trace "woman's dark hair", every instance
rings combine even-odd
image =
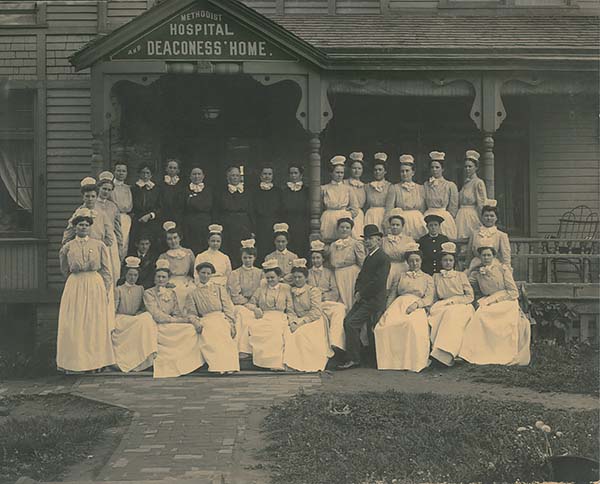
[[[74,217],[71,221],[71,225],[74,227],[75,226],[82,221],[86,221],[87,222],[91,225],[93,225],[94,222],[92,217],[84,216],[80,216],[82,215]]]
[[[353,167],[351,166],[356,163],[360,163],[363,167],[364,169],[365,162],[364,164],[364,160],[354,159],[349,159],[349,167]]]
[[[162,271],[162,272],[166,272],[169,276],[171,275],[171,271],[170,268],[156,268],[154,272],[155,274]]]
[[[227,166],[226,170],[225,172],[227,176],[233,169],[241,170],[239,169],[241,168],[237,165],[232,165],[234,164]]]
[[[351,218],[347,217],[339,218],[335,226],[339,228],[341,224],[345,222],[350,224],[352,229],[353,227],[354,229],[354,222]]]
[[[431,167],[431,163],[436,162],[440,164],[443,169],[444,167],[445,160],[434,160],[430,159],[429,164]]]
[[[256,257],[257,255],[257,251],[255,247],[242,247],[240,250],[240,254],[242,255],[247,254]]]
[[[278,277],[281,277],[283,274],[282,269],[278,267],[274,267],[276,268],[264,269],[263,268],[263,273],[266,274],[269,272],[275,272]]]
[[[416,172],[416,168],[414,163],[402,162],[400,163],[400,167],[405,166],[410,167],[414,173]]]
[[[330,164],[329,167],[329,173],[332,174],[336,167],[341,166],[344,170],[344,172],[346,172],[346,168],[345,165],[334,165]]]
[[[176,226],[176,227],[169,229],[165,234],[165,239],[168,234],[177,234],[181,239],[183,238],[181,229],[180,228]]]
[[[210,240],[211,237],[215,235],[218,235],[221,239],[221,241],[223,241],[223,237],[222,232],[209,232],[208,237],[207,235],[207,240]]]
[[[203,167],[198,165],[193,165],[192,167],[191,165],[189,172],[191,176],[191,172],[195,169],[198,169],[202,171],[203,174],[205,174],[205,171]]]
[[[106,184],[110,184],[114,189],[114,184],[113,180],[109,179],[102,179],[97,182],[97,187],[99,188],[104,185]]]
[[[143,163],[139,165],[138,168],[137,172],[140,173],[141,173],[142,170],[147,169],[152,173],[154,172],[153,167],[148,163]]]
[[[474,158],[466,157],[464,161],[469,161],[473,163],[476,167],[477,168],[479,168],[479,160],[477,160]]]
[[[301,172],[299,173],[304,174],[304,167],[299,163],[293,163],[293,162],[288,164],[288,173],[291,168],[296,168]]]
[[[291,271],[292,274],[296,272],[300,272],[300,273],[304,274],[305,277],[308,277],[308,269],[305,267],[293,267]]]
[[[127,170],[129,170],[129,167],[127,162],[122,160],[121,161],[117,161],[113,163],[113,167],[115,168],[118,166],[122,166],[126,167]]]
[[[94,191],[97,195],[99,191],[98,184],[88,184],[86,185],[85,185],[80,188],[80,193],[81,191],[82,195],[88,192]]]
[[[405,260],[408,260],[409,256],[414,255],[418,255],[422,260],[423,258],[423,254],[421,250],[417,250],[419,251],[414,251],[406,252],[405,255]]]
[[[481,211],[482,217],[484,213],[488,212],[492,212],[496,214],[496,216],[498,216],[497,207],[493,207],[488,205],[485,206],[484,205]]]
[[[372,164],[373,170],[376,166],[380,165],[383,166],[386,171],[387,171],[387,162],[380,159],[375,159]]]
[[[198,273],[201,269],[206,268],[210,268],[212,274],[216,273],[216,270],[213,264],[209,262],[202,262],[195,266],[196,273],[197,271]]]
[[[171,162],[176,162],[179,169],[181,167],[181,163],[179,159],[174,157],[170,158],[167,158],[165,162],[165,168]]]
[[[392,219],[397,219],[401,220],[402,224],[405,225],[405,220],[403,216],[396,214],[395,214],[388,217],[388,222],[391,222]]]
[[[274,167],[273,164],[269,163],[265,163],[265,164],[260,165],[259,170],[259,174],[263,172],[262,171],[266,169],[270,169],[274,171]]]
[[[273,234],[273,240],[274,240],[279,236],[285,236],[286,239],[289,243],[289,233],[286,231],[278,231]]]
[[[449,255],[453,257],[453,267],[455,267],[456,263],[456,255],[455,253],[445,252],[441,252],[439,257],[440,261],[445,256]]]
[[[477,248],[477,251],[480,255],[482,252],[482,251],[487,249],[491,250],[494,256],[498,255],[497,254],[497,252],[495,248],[490,246],[490,247],[483,246]]]

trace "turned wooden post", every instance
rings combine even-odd
[[[310,133],[309,144],[309,179],[310,201],[310,232],[311,238],[315,236],[319,237],[320,231],[321,201],[320,200],[321,170],[321,160],[320,147],[321,149],[320,133]]]
[[[483,178],[486,185],[487,193],[489,198],[493,199],[495,194],[494,159],[495,161],[494,152],[494,142],[493,133],[484,131],[482,139],[482,148],[483,146],[482,160]]]

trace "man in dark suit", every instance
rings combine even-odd
[[[363,236],[367,255],[357,279],[355,287],[355,301],[344,321],[344,325],[346,337],[346,362],[338,366],[338,369],[348,369],[360,365],[360,352],[361,348],[360,333],[362,327],[366,322],[369,333],[381,313],[385,309],[386,297],[386,285],[390,267],[390,260],[380,247],[383,235],[376,225],[365,225]]]
[[[147,289],[154,285],[154,274],[157,257],[151,246],[150,236],[144,233],[142,233],[135,242],[135,247],[128,255],[137,256],[140,260],[139,275],[137,283]],[[121,270],[123,275],[119,280],[118,285],[123,284],[125,271]]]

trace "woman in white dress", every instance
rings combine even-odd
[[[353,217],[354,222],[353,233],[353,237],[359,239],[363,232],[364,220],[364,210],[366,199],[365,183],[361,180],[364,170],[364,154],[361,152],[353,152],[349,154],[350,166],[350,177],[344,180],[344,183],[349,186],[354,194],[357,205],[356,208],[356,213]]]
[[[321,291],[321,309],[326,319],[328,332],[328,337],[329,343],[333,351],[346,349],[345,341],[344,320],[347,311],[345,305],[340,302],[340,297],[339,292],[333,271],[323,266],[325,259],[325,244],[319,240],[311,241],[311,258],[312,266],[308,272],[308,284],[317,288]]]
[[[493,247],[496,252],[499,262],[511,266],[511,250],[509,238],[507,234],[499,230],[496,225],[498,219],[497,214],[497,201],[492,199],[486,199],[483,206],[481,215],[482,225],[479,229],[472,233],[468,245],[467,252],[473,257],[469,266],[468,272],[482,264],[478,252],[481,247],[488,246]]]
[[[365,258],[366,254],[363,242],[352,237],[353,220],[349,218],[343,218],[338,220],[337,227],[338,238],[335,242],[331,244],[329,253],[330,263],[334,271],[335,278],[342,302],[345,306],[348,312],[354,303],[355,283]]]
[[[273,227],[274,232],[273,237],[275,248],[276,250],[270,253],[265,257],[265,261],[273,259],[277,261],[278,267],[282,270],[283,276],[283,281],[289,284],[292,282],[291,270],[293,261],[298,258],[297,254],[288,250],[289,234],[289,226],[285,223],[276,223]]]
[[[463,339],[463,334],[474,313],[472,303],[474,299],[473,289],[465,273],[455,270],[456,245],[451,242],[441,244],[441,271],[433,275],[435,293],[434,296],[435,302],[430,310],[429,324],[431,328],[430,337],[432,346],[431,357],[447,366],[453,366],[455,357],[459,354]]]
[[[434,285],[432,277],[421,270],[422,256],[417,243],[407,249],[406,256],[410,271],[400,275],[398,282],[390,291],[388,297],[387,308],[374,329],[378,369],[408,370],[418,372],[429,365],[429,326],[426,309],[433,303]]]
[[[122,162],[116,162],[114,170],[114,178],[113,182],[114,186],[111,196],[111,200],[118,206],[122,237],[122,259],[127,252],[129,247],[129,236],[131,229],[132,221],[130,215],[133,208],[133,200],[131,187],[125,183],[128,173],[128,169],[126,164]]]
[[[330,160],[331,168],[330,172],[331,178],[331,182],[321,186],[321,198],[322,210],[320,232],[322,240],[328,243],[336,240],[336,230],[338,220],[342,218],[350,218],[351,220],[358,216],[358,203],[354,189],[349,185],[344,182],[345,164],[346,160],[345,156],[337,155]]]
[[[378,153],[374,154],[373,173],[374,180],[365,185],[366,201],[365,208],[366,208],[364,225],[375,224],[381,231],[383,228],[386,208],[386,202],[391,183],[385,179],[386,173],[386,168],[387,154],[383,153]]]
[[[208,249],[196,256],[194,263],[194,267],[203,262],[209,262],[215,267],[216,271],[212,278],[213,282],[218,284],[227,285],[227,280],[232,271],[231,259],[220,250],[223,242],[223,226],[216,224],[211,224],[208,228],[209,233],[208,238]],[[198,276],[194,273],[194,278],[197,283]]]
[[[328,341],[326,323],[321,308],[321,291],[317,288],[307,284],[308,272],[306,259],[296,259],[292,270],[293,284],[291,291],[292,297],[292,304],[289,314],[288,328],[285,333],[284,363],[286,367],[299,371],[310,372],[321,371],[325,369],[328,360],[333,354]]]
[[[249,331],[245,323],[247,321],[253,317],[253,313],[245,306],[259,287],[263,279],[264,274],[262,270],[254,266],[257,256],[257,252],[254,239],[241,240],[241,256],[242,266],[232,271],[227,282],[227,289],[234,305],[234,309],[236,316],[235,320],[237,324],[236,329],[236,339],[241,360],[251,357],[252,349],[249,342]]]
[[[167,221],[163,223],[163,228],[165,232],[166,243],[168,250],[159,256],[158,260],[166,260],[169,262],[170,274],[169,282],[174,288],[178,301],[179,307],[183,308],[187,299],[188,294],[194,289],[194,281],[192,277],[194,270],[194,257],[193,252],[189,249],[181,246],[182,236],[182,230],[172,221]]]
[[[121,268],[121,261],[127,251],[123,247],[123,243],[120,214],[118,207],[111,199],[112,192],[114,187],[113,182],[114,175],[106,170],[98,175],[98,197],[95,208],[97,212],[103,212],[111,230],[115,241],[109,248],[109,253],[111,257],[114,283],[119,279]]]
[[[75,234],[75,238],[64,244],[59,253],[60,268],[67,280],[62,294],[59,311],[56,360],[58,369],[77,372],[95,370],[114,364],[115,358],[110,335],[112,325],[109,313],[113,310],[108,297],[108,289],[112,288],[111,265],[108,250],[102,242],[89,237],[90,228],[94,222],[91,211],[82,207],[75,214],[71,221]]]
[[[158,351],[158,328],[149,312],[145,311],[143,303],[144,287],[136,284],[138,280],[141,261],[138,257],[126,257],[124,271],[125,283],[115,288],[115,328],[112,334],[112,341],[117,365],[122,372],[140,371],[151,367]]]
[[[405,222],[404,216],[405,212],[401,209],[395,208],[388,213],[388,225],[389,227],[388,234],[382,238],[382,250],[387,254],[390,259],[391,265],[387,285],[387,291],[391,288],[395,280],[397,282],[401,273],[405,273],[408,269],[408,265],[405,259],[405,253],[408,247],[414,244],[414,240],[403,233]]]
[[[512,275],[511,267],[498,261],[494,247],[479,247],[479,253],[482,265],[471,273],[469,280],[483,296],[477,300],[478,309],[465,329],[460,357],[471,363],[481,365],[494,364],[527,366],[530,361],[530,322],[521,311],[518,301],[518,290]]]
[[[215,272],[214,266],[208,262],[202,262],[195,269],[198,275],[199,281],[196,288],[188,295],[185,307],[185,315],[202,328],[199,337],[202,354],[208,365],[208,372],[230,373],[240,370],[237,343],[235,339],[236,327],[234,307],[225,286],[214,283],[211,277]]]
[[[169,260],[164,259],[156,261],[155,280],[155,286],[145,291],[143,299],[146,308],[157,324],[158,332],[158,353],[154,363],[154,378],[176,377],[190,373],[204,365],[205,361],[202,355],[200,338],[198,332],[202,332],[202,325],[196,321],[192,321],[182,313],[174,290],[167,287],[170,276]]]
[[[255,366],[277,370],[284,370],[284,336],[288,326],[288,314],[292,307],[291,291],[289,285],[280,282],[282,272],[275,260],[270,260],[263,263],[263,270],[266,282],[259,287],[246,306],[254,316],[245,322],[249,330],[253,361]]]
[[[458,240],[465,240],[478,230],[481,225],[480,214],[487,196],[486,187],[484,181],[477,176],[480,154],[474,150],[469,150],[466,152],[464,166],[465,178],[464,183],[459,193],[459,209],[456,217],[457,235]]]
[[[432,214],[441,216],[444,220],[441,230],[442,234],[447,236],[451,241],[457,239],[457,230],[455,220],[458,209],[458,189],[454,182],[449,181],[443,178],[445,154],[444,152],[433,151],[429,154],[431,177],[424,185],[425,201],[427,209],[424,216]]]

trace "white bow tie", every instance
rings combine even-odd
[[[361,181],[356,179],[350,178],[349,180],[348,178],[348,183],[352,186],[356,188],[362,188],[364,185],[365,184]]]
[[[387,236],[387,237],[390,242],[398,242],[401,240],[401,236],[399,235],[393,235],[391,234]]]
[[[237,192],[242,193],[244,192],[244,187],[243,183],[240,183],[237,185],[228,184],[228,188],[229,192],[233,194],[234,193],[237,191]]]
[[[406,272],[407,276],[408,276],[412,278],[416,278],[418,274],[418,272],[416,271],[408,271]]]
[[[457,271],[451,270],[446,270],[442,269],[440,272],[443,277],[452,277],[455,273]]]
[[[164,177],[164,182],[169,185],[173,185],[172,186],[177,184],[179,180],[179,176],[175,175],[174,176],[166,175]]]
[[[496,226],[490,227],[486,227],[482,226],[479,230],[479,235],[482,237],[490,237],[496,234],[498,230]]]
[[[189,184],[189,188],[192,192],[197,193],[198,193],[202,192],[205,186],[202,182],[198,184],[191,183]]]
[[[344,248],[348,246],[350,242],[349,238],[345,239],[339,239],[334,242],[334,244],[338,249]]]
[[[273,187],[273,183],[269,182],[261,182],[260,185],[260,189],[263,190],[267,191],[272,189]]]
[[[373,181],[369,184],[378,192],[383,192],[384,186],[384,181]]]
[[[302,190],[303,182],[301,181],[297,182],[287,182],[287,186],[291,189],[290,190],[294,192]]]
[[[123,186],[125,184],[124,181],[120,181],[115,179],[114,181],[113,179],[113,184],[116,186]]]
[[[431,186],[436,186],[438,183],[438,179],[434,177],[430,177],[428,181]]]
[[[153,188],[154,188],[155,185],[154,182],[150,181],[151,180],[145,181],[141,180],[137,180],[136,183],[137,186],[141,188],[145,188],[149,190]]]
[[[416,185],[415,182],[403,182],[401,187],[407,190],[410,191],[415,188]]]

